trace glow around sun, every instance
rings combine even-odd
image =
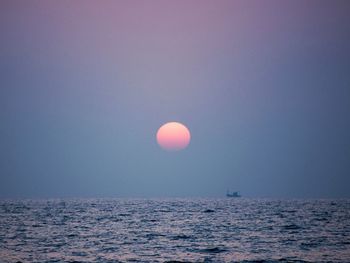
[[[168,122],[160,127],[157,132],[157,136],[156,134],[158,144],[164,149],[170,151],[176,151],[184,149],[188,146],[190,142],[191,136],[189,129],[184,125],[178,122]]]

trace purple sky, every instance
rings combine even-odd
[[[228,188],[241,191],[244,196],[299,197],[349,197],[350,171],[350,7],[349,1],[0,1],[0,193],[1,197],[91,196],[223,196]],[[191,130],[192,140],[189,148],[176,154],[160,150],[155,139],[155,133],[162,124],[169,121],[181,121]]]

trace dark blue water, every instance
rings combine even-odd
[[[237,199],[80,199],[54,200],[0,200],[0,262],[165,262],[169,261],[194,262],[322,262],[350,262],[350,200],[266,200],[237,198]]]

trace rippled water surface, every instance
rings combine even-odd
[[[254,261],[265,262],[298,262],[302,261],[315,262],[350,262],[350,200],[270,200],[235,198],[229,199],[95,199],[35,200],[0,200],[0,262],[168,262],[172,261],[185,262],[249,262]]]

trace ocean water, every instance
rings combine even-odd
[[[184,262],[350,262],[350,200],[288,200],[229,198],[225,199],[73,199],[51,200],[0,200],[0,262]]]

